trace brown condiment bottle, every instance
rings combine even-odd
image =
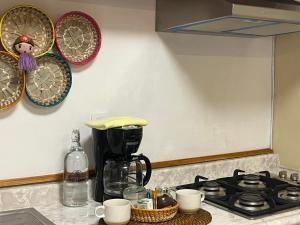
[[[165,189],[161,189],[159,193],[158,192],[157,201],[157,208],[160,209],[168,207],[171,207],[175,205],[176,203],[176,202],[169,193],[168,189],[166,187]]]

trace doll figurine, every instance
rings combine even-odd
[[[34,46],[33,40],[27,36],[25,35],[21,35],[23,36],[18,37],[15,42],[14,45],[15,51],[19,53],[20,55],[18,65],[18,67],[20,70],[29,71],[35,70],[37,66],[36,60],[34,58],[31,53],[32,53]]]

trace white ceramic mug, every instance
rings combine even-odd
[[[111,225],[124,225],[129,223],[131,215],[131,202],[125,199],[110,199],[112,200],[107,200],[103,202],[103,206],[99,206],[95,208],[95,215],[99,218],[103,218],[106,224]]]
[[[184,213],[194,213],[198,211],[201,207],[203,200],[204,202],[205,194],[202,192],[197,190],[189,189],[182,189],[176,191],[176,200],[179,204],[179,210]]]

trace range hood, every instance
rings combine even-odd
[[[156,0],[156,30],[166,32],[182,32],[189,33],[210,34],[225,35],[254,37],[261,36],[271,36],[296,32],[300,32],[300,0]]]

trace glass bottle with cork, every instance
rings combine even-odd
[[[86,154],[80,144],[80,134],[79,129],[75,129],[72,131],[71,142],[71,147],[70,151],[66,155],[64,161],[64,170],[63,193],[63,204],[66,206],[75,207],[87,205],[88,201],[88,158]]]

